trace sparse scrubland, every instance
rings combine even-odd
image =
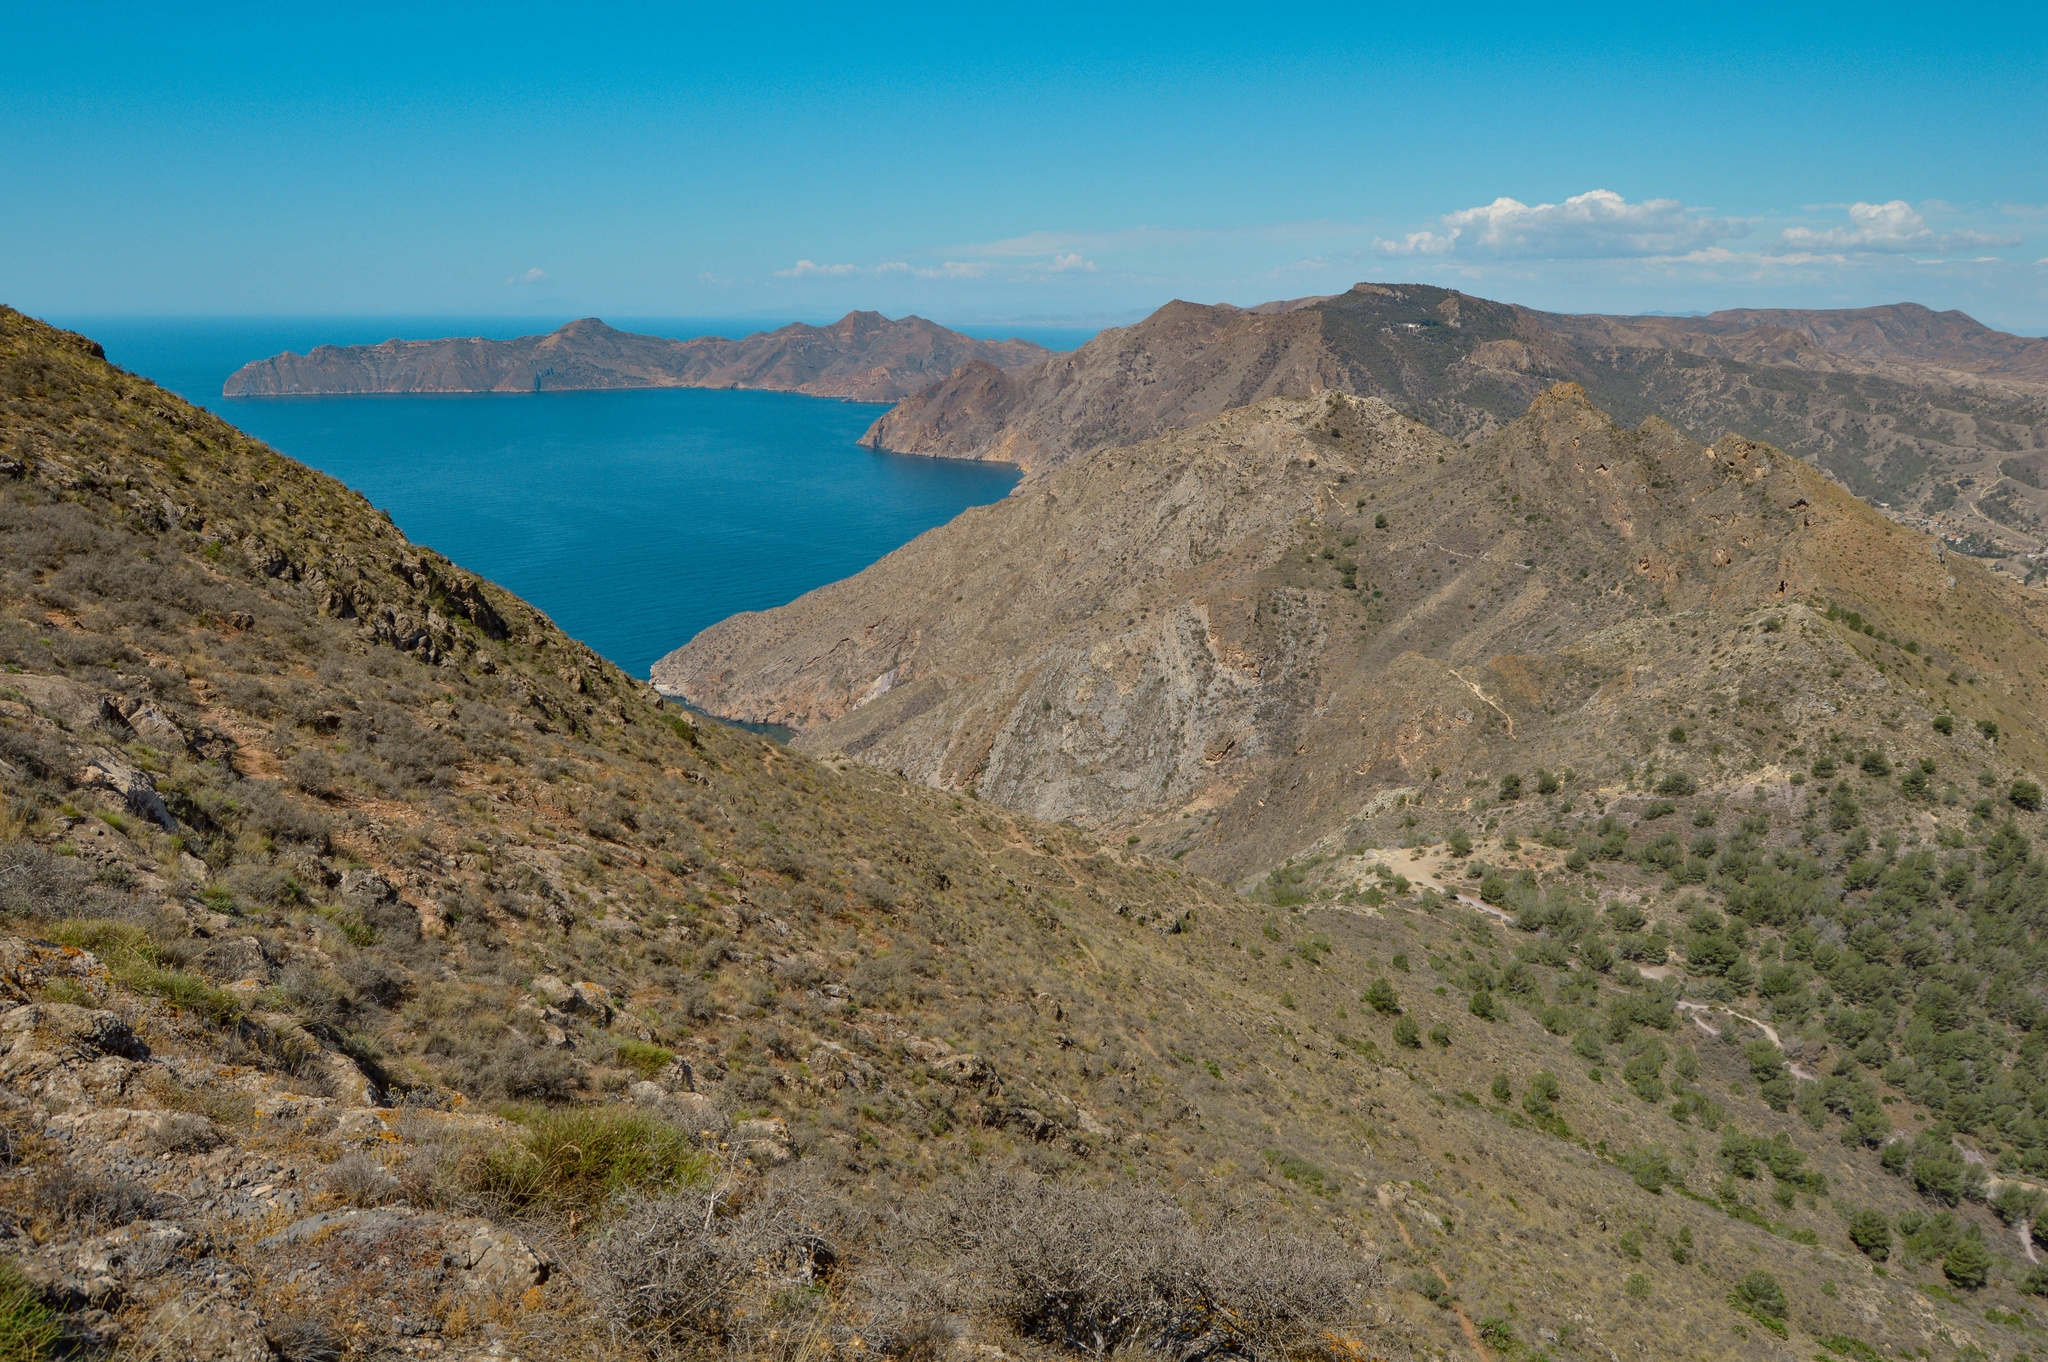
[[[479,1357],[2011,1357],[2048,1351],[2048,1275],[2031,1231],[2048,1184],[2048,1018],[2040,988],[2048,889],[2031,703],[2010,660],[2037,656],[2027,607],[1970,621],[1880,613],[1867,597],[1805,590],[1729,609],[1701,661],[1728,689],[1687,693],[1650,663],[1695,641],[1648,600],[1598,621],[1639,688],[1610,711],[1607,767],[1500,737],[1467,742],[1398,797],[1353,807],[1225,887],[1196,875],[1149,829],[1138,845],[680,715],[510,595],[405,540],[360,498],[100,359],[88,341],[0,312],[0,989],[0,1354],[206,1358]],[[1835,665],[1863,690],[1831,714],[1792,705]],[[1741,682],[1788,657],[1784,695]]]

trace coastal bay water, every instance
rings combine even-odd
[[[224,399],[219,390],[227,374],[250,358],[325,342],[360,343],[395,335],[523,335],[558,325],[541,319],[350,319],[185,322],[78,319],[64,322],[101,341],[113,363],[150,377],[288,454],[360,491],[412,538],[520,594],[630,673],[644,678],[655,659],[733,612],[770,608],[857,571],[970,506],[999,500],[1015,485],[1012,467],[877,453],[853,443],[884,407],[778,393],[687,389],[539,393]],[[703,334],[720,328],[683,322],[655,334]]]

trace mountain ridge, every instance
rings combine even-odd
[[[1052,353],[1030,341],[979,341],[912,315],[896,321],[871,311],[853,311],[827,327],[797,323],[736,339],[704,337],[681,341],[620,331],[593,317],[572,321],[550,333],[504,341],[457,337],[353,346],[319,346],[303,357],[290,352],[244,365],[223,383],[224,397],[361,393],[510,392],[667,387],[755,388],[859,401],[892,402],[943,377],[962,362],[977,361],[1007,366],[1034,362]]]
[[[1172,302],[1135,326],[1107,330],[1076,351],[1013,370],[971,363],[879,416],[862,443],[899,452],[1016,462],[1031,476],[1100,449],[1135,442],[1269,396],[1308,396],[1324,389],[1383,399],[1461,442],[1484,437],[1515,418],[1551,382],[1579,381],[1605,409],[1632,425],[1655,413],[1703,441],[1730,430],[1770,442],[1825,469],[1866,500],[1886,502],[2029,572],[2017,555],[2048,547],[2048,500],[2037,469],[2013,476],[2004,465],[2048,447],[2048,342],[1996,333],[1964,317],[1909,305],[1844,311],[1747,310],[1684,318],[1552,314],[1424,285],[1361,284],[1344,293],[1252,308]]]

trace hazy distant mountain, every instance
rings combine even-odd
[[[914,453],[1013,461],[1040,472],[1096,449],[1133,443],[1266,397],[1334,391],[1381,398],[1460,442],[1484,438],[1521,414],[1554,381],[1578,381],[1601,406],[1629,425],[1657,412],[1699,440],[1731,431],[1768,441],[1819,464],[1866,499],[1953,513],[1951,529],[2000,541],[2007,553],[2039,549],[2048,502],[2037,487],[2042,469],[2003,467],[2048,447],[2048,341],[1997,333],[1959,312],[1936,313],[1914,303],[1847,311],[1743,310],[1692,318],[1553,315],[1428,286],[1361,284],[1340,295],[1243,308],[1172,302],[1136,326],[1105,331],[1081,348],[1018,371],[971,363],[880,417],[864,440],[875,447]]]
[[[434,392],[493,392],[660,387],[727,387],[777,390],[866,401],[894,401],[932,384],[965,362],[1009,367],[1041,360],[1054,353],[1032,342],[976,340],[913,315],[896,321],[870,311],[854,311],[826,328],[799,323],[733,340],[712,336],[683,341],[619,331],[592,317],[572,322],[549,334],[499,341],[470,337],[410,341],[393,339],[376,346],[320,346],[303,356],[289,352],[246,365],[228,378],[224,396]]]

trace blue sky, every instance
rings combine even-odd
[[[13,58],[0,91],[0,301],[62,314],[537,314],[830,316],[857,305],[963,322],[1129,318],[1174,297],[1243,303],[1338,290],[1359,279],[1420,279],[1561,311],[1689,310],[1741,305],[1848,306],[1912,299],[2036,335],[2048,322],[2048,6],[1972,9],[1965,24],[1937,10],[1729,3],[1708,7],[1295,6],[1275,3],[1236,8],[769,6],[706,18],[701,6],[15,6],[7,21]]]

